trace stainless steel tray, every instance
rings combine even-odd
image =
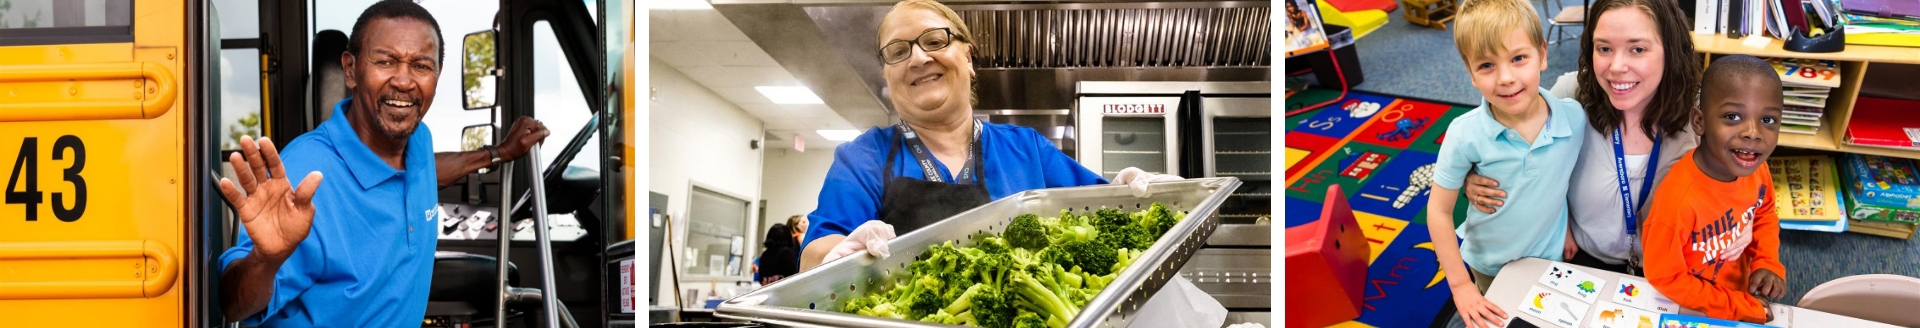
[[[952,241],[959,245],[971,244],[972,235],[999,232],[1015,216],[1026,214],[1053,216],[1063,209],[1082,211],[1102,208],[1143,209],[1153,202],[1159,202],[1172,209],[1186,211],[1185,219],[1175,226],[1124,270],[1070,321],[1069,327],[1125,327],[1142,304],[1173,276],[1203,244],[1219,224],[1214,215],[1218,207],[1242,183],[1236,177],[1191,179],[1153,184],[1151,197],[1134,197],[1126,186],[1108,185],[1032,190],[1018,193],[959,214],[911,233],[900,236],[889,243],[890,258],[876,260],[869,256],[852,256],[831,262],[720,304],[715,312],[718,317],[792,327],[953,327],[949,325],[838,313],[841,302],[865,294],[869,289],[892,284],[892,270],[902,270],[932,245]]]

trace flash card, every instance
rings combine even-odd
[[[1636,309],[1612,302],[1600,302],[1595,305],[1600,309],[1589,325],[1590,328],[1631,328],[1654,327],[1654,323],[1659,319],[1658,314]]]
[[[1575,328],[1590,306],[1556,292],[1536,286],[1532,286],[1519,307],[1521,311],[1551,323],[1555,326],[1566,328]]]
[[[1606,283],[1596,276],[1562,263],[1555,262],[1550,265],[1548,270],[1542,275],[1540,283],[1572,296],[1582,302],[1590,304],[1597,300],[1601,291],[1605,289]]]
[[[1612,301],[1642,310],[1660,313],[1678,313],[1680,308],[1677,304],[1662,295],[1645,280],[1631,277],[1621,277],[1617,287],[1611,289]]]

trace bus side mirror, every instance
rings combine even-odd
[[[483,109],[489,109],[495,106],[496,91],[494,85],[496,81],[494,74],[496,67],[496,58],[495,45],[496,35],[494,31],[489,30],[465,35],[463,43],[462,62],[463,107],[468,110]]]
[[[462,129],[461,150],[466,151],[478,150],[483,148],[492,144],[494,133],[494,127],[490,124],[481,124],[466,127]]]
[[[461,144],[460,149],[463,151],[469,151],[480,150],[493,144],[495,130],[493,124],[481,124],[464,127],[461,132]],[[478,190],[478,177],[468,177],[471,188],[469,193],[470,197],[470,203],[478,204],[481,201],[479,192],[471,190]],[[482,174],[490,173],[491,168],[483,168],[473,173]]]

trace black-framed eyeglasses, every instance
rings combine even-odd
[[[889,65],[896,64],[905,60],[911,56],[912,48],[916,45],[926,52],[938,51],[951,45],[957,36],[948,28],[933,28],[927,30],[913,40],[897,40],[884,45],[881,49],[880,55],[884,62]],[[964,37],[959,41],[965,41]]]

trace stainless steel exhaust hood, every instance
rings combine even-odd
[[[1266,1],[1182,1],[1136,2],[1114,1],[1039,4],[1002,1],[961,1],[946,1],[972,29],[978,50],[974,58],[979,80],[977,111],[1072,109],[1077,81],[1271,81],[1271,4]],[[894,119],[882,75],[883,63],[877,58],[879,21],[895,1],[713,0],[713,7],[730,20],[789,71],[823,98],[827,104],[856,126],[886,125]]]

